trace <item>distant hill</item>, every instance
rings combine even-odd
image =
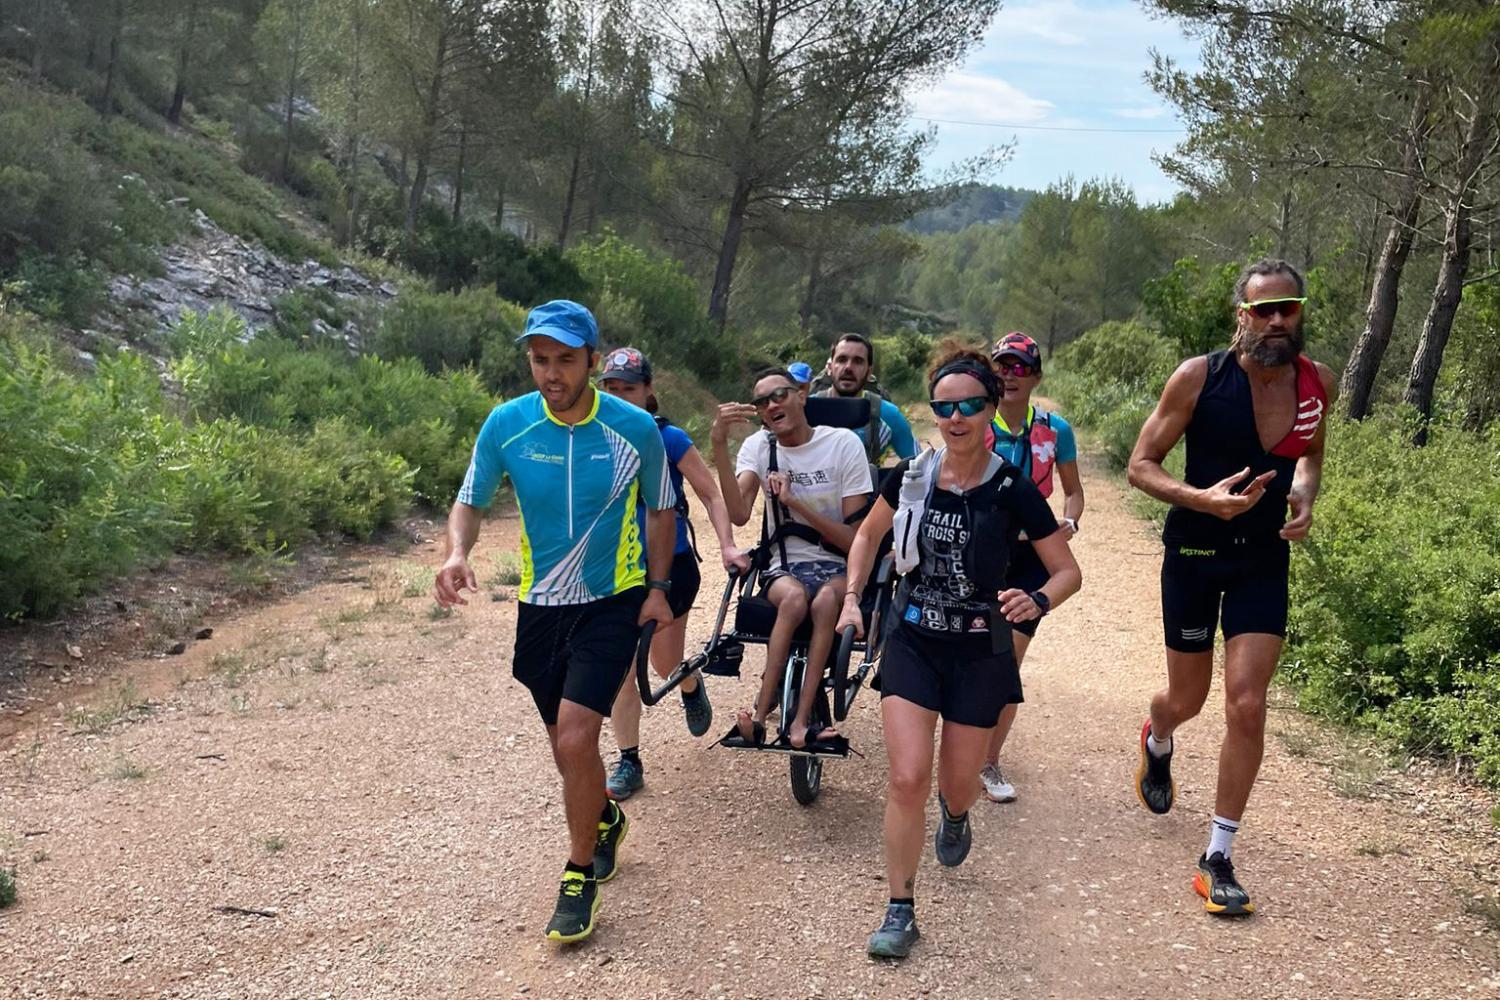
[[[904,227],[910,231],[925,235],[942,232],[956,232],[976,223],[993,223],[1016,220],[1027,202],[1036,192],[1030,190],[992,185],[976,185],[965,187],[959,196],[949,204],[921,212],[912,218]]]

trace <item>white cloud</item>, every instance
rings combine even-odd
[[[1137,120],[1154,120],[1164,117],[1167,113],[1167,109],[1158,105],[1142,107],[1117,109],[1112,112],[1116,117]]]
[[[912,117],[1027,124],[1042,122],[1054,108],[1053,102],[1033,97],[1000,77],[960,71],[949,74],[929,88],[912,95]]]
[[[1085,38],[1072,29],[1080,23],[1077,9],[1072,0],[1042,0],[1034,3],[1003,6],[992,25],[992,32],[1004,35],[1029,35],[1060,46],[1077,46],[1085,44]]]

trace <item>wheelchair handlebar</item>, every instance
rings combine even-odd
[[[849,667],[856,638],[856,629],[851,624],[842,631],[833,664],[833,703],[832,708],[835,722],[843,722],[847,716],[850,705],[847,696],[849,677]]]

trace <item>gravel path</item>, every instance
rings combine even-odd
[[[498,581],[459,615],[434,618],[422,593],[437,551],[377,566],[367,582],[328,585],[228,624],[182,658],[133,666],[124,694],[85,713],[60,711],[0,746],[0,857],[17,866],[21,903],[0,914],[0,994],[17,997],[913,997],[1500,997],[1496,834],[1484,797],[1420,768],[1398,774],[1280,705],[1237,859],[1262,912],[1237,924],[1206,917],[1189,883],[1206,831],[1222,714],[1216,693],[1205,716],[1180,731],[1178,810],[1160,819],[1145,813],[1130,790],[1137,730],[1162,669],[1156,582],[1159,547],[1112,480],[1085,465],[1090,511],[1077,544],[1086,590],[1045,624],[1025,669],[1028,699],[1003,763],[1021,795],[1013,806],[976,805],[974,853],[951,872],[925,857],[917,886],[923,941],[904,965],[868,960],[862,944],[884,909],[880,831],[885,765],[876,698],[862,695],[844,729],[867,758],[829,765],[813,808],[792,802],[784,758],[728,753],[689,738],[673,701],[647,714],[643,727],[647,788],[627,805],[633,825],[592,942],[563,952],[541,940],[563,858],[561,799],[542,728],[507,666],[516,605]],[[751,697],[761,660],[752,652],[740,681],[711,680],[718,733]],[[481,581],[491,579],[517,539],[515,518],[490,521],[477,556]],[[705,569],[705,602],[716,597],[723,577]],[[710,624],[701,600],[694,642]]]

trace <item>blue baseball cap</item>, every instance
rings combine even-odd
[[[546,336],[572,348],[584,347],[598,349],[598,328],[594,316],[586,307],[570,300],[553,300],[533,308],[528,314],[523,334],[515,342],[521,342],[532,336]]]
[[[811,382],[813,378],[813,371],[810,365],[804,362],[792,362],[787,368],[787,371],[797,382],[805,385]]]

